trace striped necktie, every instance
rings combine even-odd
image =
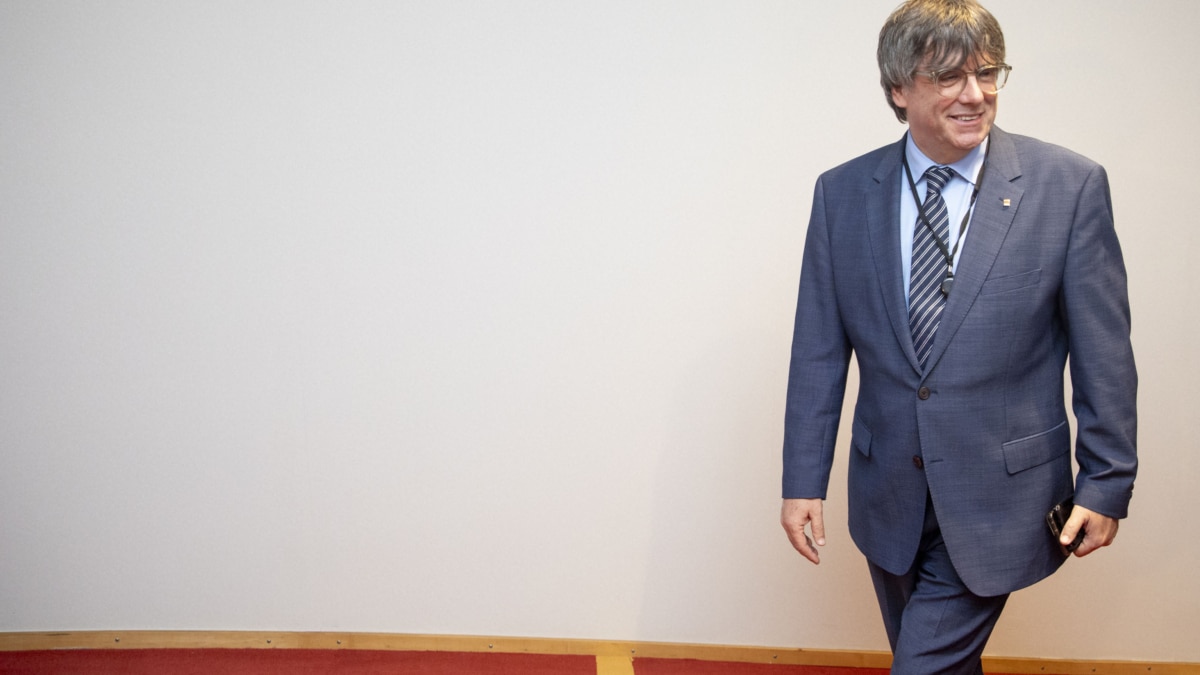
[[[942,246],[948,247],[949,218],[946,204],[940,192],[953,175],[953,169],[945,166],[933,166],[926,171],[927,195],[923,206],[923,210],[933,231],[918,218],[914,235],[911,268],[909,303],[909,320],[915,349],[921,366],[925,367],[946,300],[940,286],[948,269]],[[935,234],[941,241],[941,246],[934,240]]]

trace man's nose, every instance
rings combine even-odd
[[[967,78],[962,91],[959,96],[959,100],[966,102],[976,102],[984,99],[984,92],[978,81],[976,74],[971,73],[966,76]]]

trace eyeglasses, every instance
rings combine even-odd
[[[969,77],[974,76],[978,86],[983,93],[990,95],[996,93],[1005,86],[1012,67],[1006,64],[1001,63],[982,67],[973,72],[957,69],[953,69],[934,71],[915,71],[915,74],[922,75],[928,78],[938,90],[941,96],[949,98],[954,98],[960,95],[965,87]]]

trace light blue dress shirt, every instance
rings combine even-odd
[[[970,225],[962,232],[963,241],[956,246],[963,217],[970,205],[970,197],[984,163],[988,138],[959,161],[948,165],[956,172],[941,192],[947,205],[949,220],[949,236],[948,249],[955,252],[954,259],[955,270],[966,243]],[[901,173],[900,217],[899,230],[905,297],[909,294],[913,238],[916,226],[924,227],[919,220],[919,212],[911,191],[907,176],[902,168]],[[926,192],[925,170],[936,164],[919,150],[909,134],[906,141],[907,160],[916,186],[918,197],[924,202]]]

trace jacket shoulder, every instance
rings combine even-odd
[[[999,132],[1011,143],[1021,161],[1022,168],[1029,169],[1069,170],[1086,174],[1102,167],[1099,163],[1081,154],[1059,145],[1040,140],[1032,137],[1004,132]]]
[[[893,143],[876,149],[849,160],[822,173],[819,177],[819,182],[826,183],[839,183],[847,181],[860,181],[875,177],[880,168],[886,165],[894,164],[898,167],[901,144]]]

